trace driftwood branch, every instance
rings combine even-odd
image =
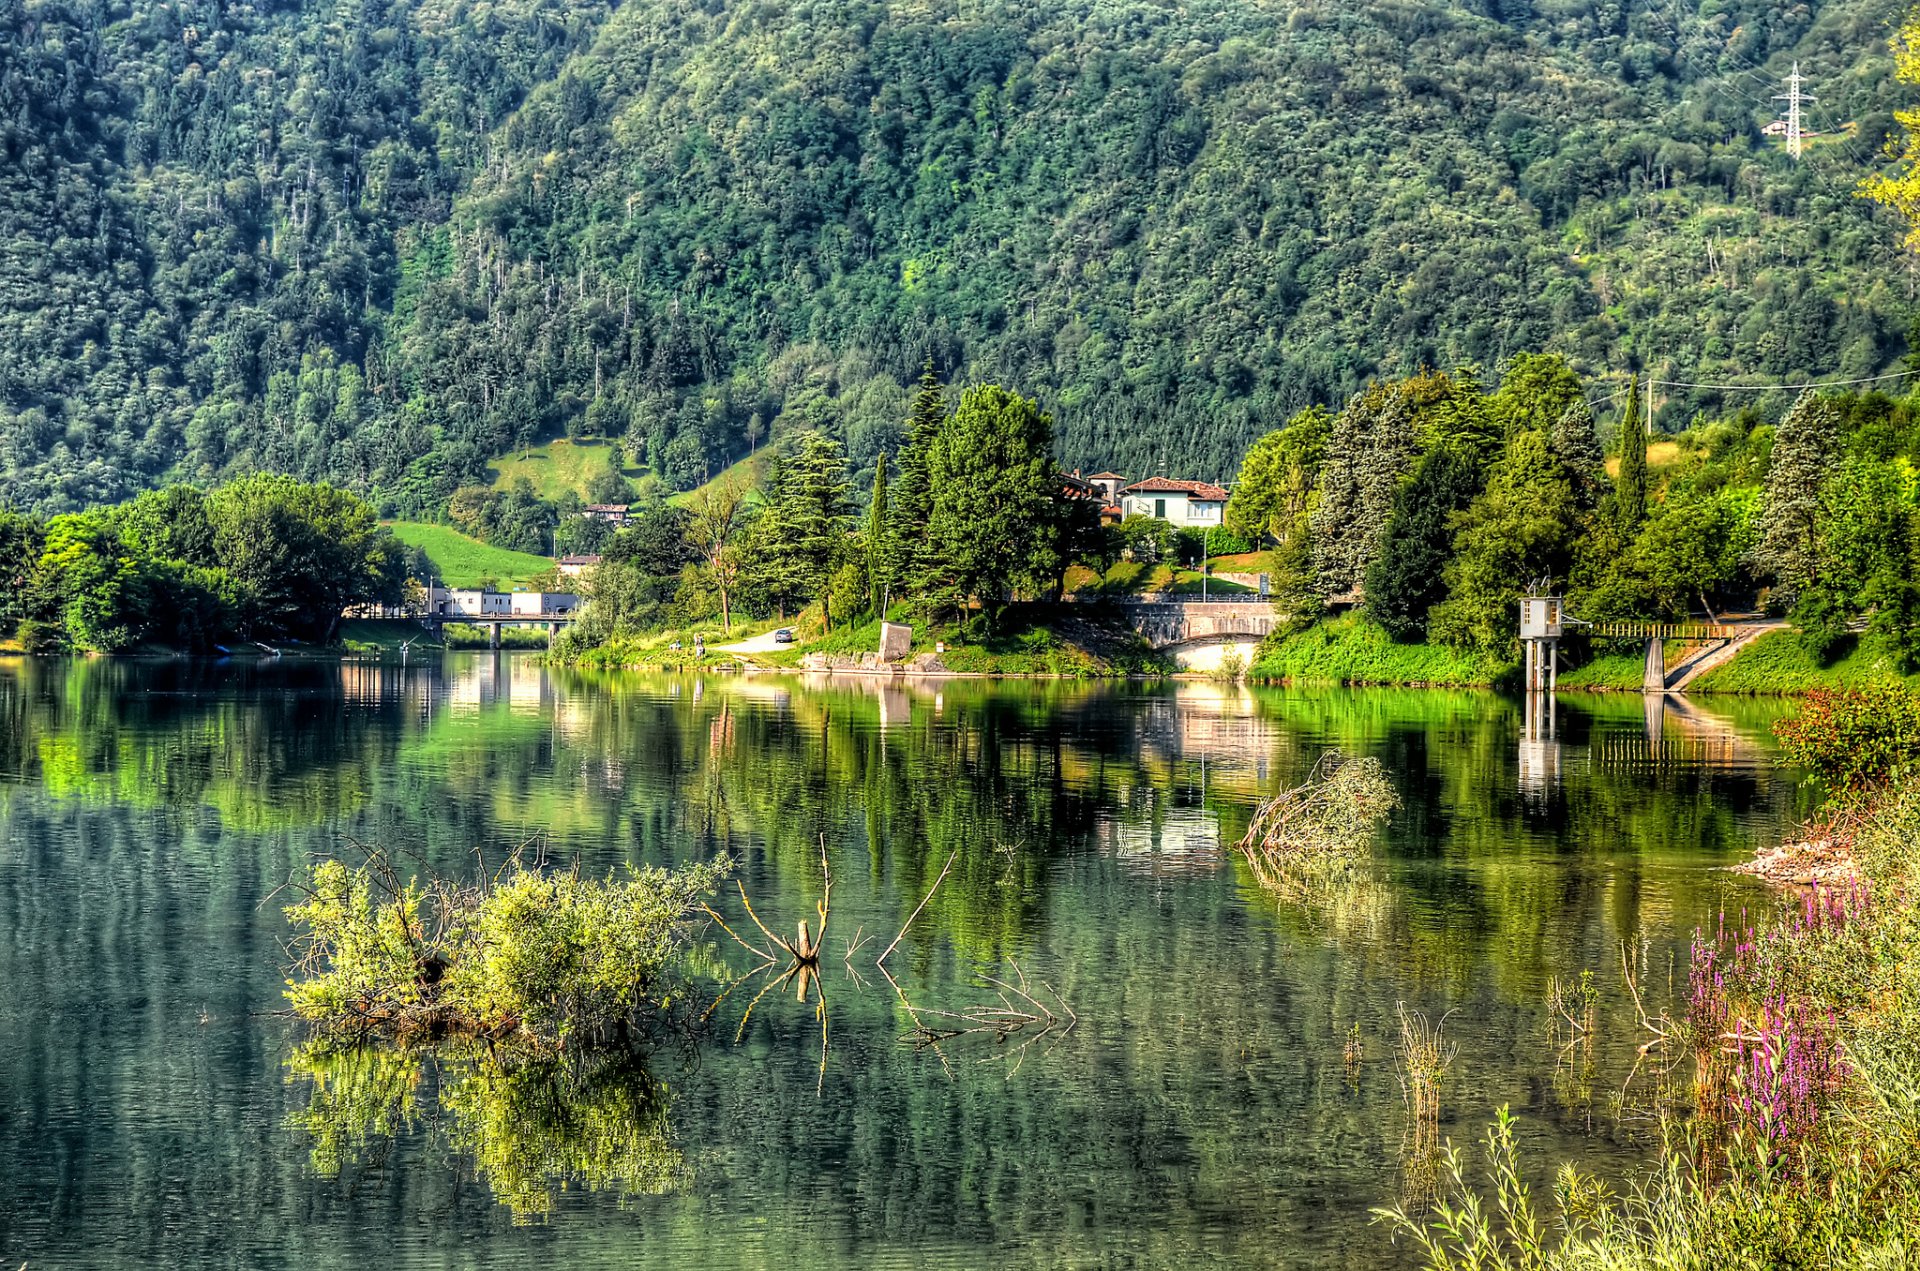
[[[876,965],[884,963],[906,934],[946,877],[958,855],[958,849],[955,849],[935,880],[933,885],[912,912],[893,940],[876,961]]]

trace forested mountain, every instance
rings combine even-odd
[[[42,511],[118,498],[167,476],[201,480],[260,466],[353,485],[394,511],[434,507],[513,445],[564,430],[610,434],[682,489],[767,437],[813,427],[842,440],[857,473],[899,443],[911,383],[929,355],[951,380],[995,378],[1033,394],[1058,417],[1065,463],[1225,479],[1252,440],[1313,401],[1338,406],[1371,377],[1476,362],[1490,381],[1515,351],[1560,350],[1589,378],[1777,381],[1881,371],[1903,354],[1913,282],[1891,219],[1854,195],[1901,102],[1886,45],[1897,2],[1523,0],[1153,4],[1138,0],[925,0],[909,4],[632,0],[624,7],[349,0],[301,5],[0,0],[0,499]],[[1818,95],[1807,156],[1796,164],[1761,129],[1794,59]],[[1712,395],[1672,393],[1661,421],[1682,424]]]

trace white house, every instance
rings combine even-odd
[[[1226,489],[1203,482],[1157,477],[1152,477],[1126,486],[1120,493],[1120,505],[1124,516],[1142,515],[1165,521],[1182,528],[1210,529],[1222,525],[1229,493]]]
[[[459,616],[470,617],[508,614],[512,612],[511,595],[489,590],[455,588],[448,593],[447,616]]]
[[[516,616],[560,616],[569,614],[580,605],[579,597],[571,593],[515,592],[506,597],[510,603],[510,612]]]

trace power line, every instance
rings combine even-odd
[[[1912,370],[1902,370],[1872,377],[1792,384],[1718,384],[1649,380],[1649,384],[1672,388],[1687,388],[1726,391],[1791,391],[1856,385],[1906,377],[1917,374]]]

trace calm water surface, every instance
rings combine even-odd
[[[1392,1052],[1398,1003],[1441,1017],[1455,1045],[1441,1133],[1472,1141],[1498,1104],[1512,1105],[1539,1171],[1567,1157],[1620,1176],[1646,1162],[1652,1124],[1614,1105],[1637,1043],[1619,969],[1624,945],[1654,1003],[1668,1001],[1693,927],[1765,898],[1722,869],[1804,813],[1806,794],[1769,752],[1770,706],[1647,709],[1639,698],[1570,698],[1531,731],[1517,702],[1478,693],[1251,690],[1208,685],[919,684],[573,674],[511,656],[455,655],[427,665],[0,662],[0,1266],[61,1267],[1127,1265],[1379,1266],[1405,1260],[1367,1210],[1421,1194],[1431,1167],[1410,1143]],[[451,873],[524,844],[592,867],[735,856],[757,913],[786,932],[819,900],[823,842],[833,871],[824,1068],[817,997],[747,981],[721,1000],[699,1042],[663,1044],[640,1066],[502,1074],[468,1061],[389,1051],[323,1064],[280,1016],[286,926],[275,891],[313,857],[359,841]],[[1262,896],[1230,854],[1253,806],[1335,746],[1380,758],[1403,796],[1370,876],[1331,904],[1300,908]],[[903,1043],[913,1015],[993,1001],[988,979],[1022,977],[1078,1021],[1029,1045],[960,1035],[936,1051]],[[1562,1058],[1547,1038],[1546,982],[1591,969],[1602,995],[1598,1044]],[[712,990],[752,961],[716,929],[688,971]],[[896,988],[872,964],[949,860],[953,870],[890,960]],[[745,922],[737,892],[715,902],[730,925]],[[1357,1025],[1362,1061],[1350,1074],[1342,1054]]]

